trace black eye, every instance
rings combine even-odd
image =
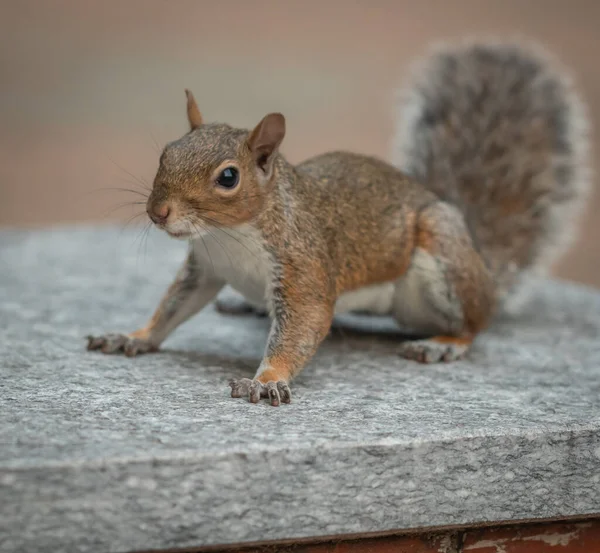
[[[224,188],[228,189],[232,189],[238,184],[239,180],[239,174],[238,170],[234,167],[227,167],[221,172],[216,181],[218,185]]]

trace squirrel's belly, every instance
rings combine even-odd
[[[266,306],[266,296],[271,270],[271,260],[263,244],[260,234],[248,224],[235,228],[219,229],[213,228],[206,234],[194,241],[194,250],[196,257],[207,271],[213,271],[216,276],[224,281],[241,294],[254,305],[258,307]]]
[[[219,229],[212,228],[208,233],[193,241],[195,256],[207,271],[214,271],[215,275],[241,294],[253,305],[260,308],[266,308],[268,303],[267,293],[272,271],[272,261],[263,244],[260,234],[248,224],[237,228]],[[394,282],[389,282],[376,285],[368,286],[342,294],[337,300],[335,310],[336,314],[352,311],[364,311],[383,315],[391,313],[394,295]]]
[[[383,315],[390,314],[392,310],[395,286],[394,281],[381,284],[367,286],[341,295],[336,302],[335,311],[336,314],[353,311],[363,311],[379,315]]]

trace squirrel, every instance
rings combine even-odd
[[[239,310],[267,310],[272,320],[264,356],[255,377],[230,380],[231,396],[257,402],[266,397],[272,406],[291,402],[290,381],[303,369],[328,334],[335,314],[357,311],[393,316],[402,327],[411,329],[414,338],[398,342],[398,355],[423,363],[448,362],[462,358],[495,315],[526,285],[526,276],[546,270],[568,244],[588,190],[587,135],[584,105],[566,72],[538,46],[504,42],[474,41],[434,49],[414,67],[411,79],[399,96],[398,118],[392,163],[360,154],[338,151],[319,155],[294,166],[279,151],[287,128],[282,113],[268,113],[252,131],[204,121],[192,93],[186,89],[189,132],[164,147],[146,210],[153,223],[173,237],[190,240],[187,259],[147,326],[132,333],[88,336],[88,349],[131,356],[156,350],[175,328],[209,304],[226,284],[241,293],[246,303]]]

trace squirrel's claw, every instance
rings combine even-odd
[[[92,336],[90,335],[86,337],[88,341],[87,350],[98,350],[105,354],[122,353],[128,356],[135,356],[141,354],[157,350],[152,344],[144,340],[121,334],[108,334],[100,336]]]
[[[455,341],[445,340],[438,340],[434,339],[411,340],[403,342],[400,344],[398,353],[404,358],[427,364],[431,363],[448,362],[456,361],[463,358],[469,348],[469,343],[462,342],[459,338]]]
[[[278,406],[282,403],[291,403],[291,392],[289,386],[285,381],[271,381],[264,384],[259,381],[245,378],[239,379],[232,379],[228,382],[231,389],[231,397],[235,398],[248,397],[250,402],[254,403],[258,403],[261,398],[268,398],[272,406]]]

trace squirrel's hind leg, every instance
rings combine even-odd
[[[461,337],[445,336],[441,335],[426,339],[412,340],[408,340],[401,343],[399,348],[399,352],[402,357],[422,363],[451,362],[461,359],[467,352],[471,345],[473,339],[469,337]]]
[[[419,215],[417,227],[416,245],[408,271],[396,283],[393,304],[393,313],[399,324],[429,338],[405,341],[400,345],[399,354],[405,357],[425,363],[446,362],[461,358],[468,350],[474,338],[486,325],[491,315],[494,302],[494,287],[492,279],[481,257],[474,247],[461,213],[452,205],[442,202],[437,202],[423,210]]]

